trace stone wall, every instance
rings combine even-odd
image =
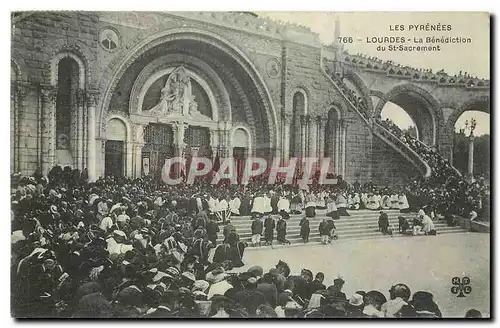
[[[229,43],[232,51],[249,60],[247,69],[255,70],[255,76],[262,80],[264,87],[254,91],[245,90],[245,85],[256,82],[249,77],[239,81],[221,68],[217,71],[225,76],[231,103],[238,110],[233,112],[233,122],[239,122],[250,127],[255,140],[261,138],[256,117],[249,111],[256,96],[267,97],[268,92],[277,124],[271,123],[270,139],[279,136],[274,145],[278,150],[283,147],[282,140],[290,140],[281,133],[284,123],[283,114],[292,114],[293,96],[297,90],[303,91],[307,98],[307,112],[313,124],[319,121],[326,124],[328,111],[336,107],[340,113],[339,121],[345,122],[346,133],[344,178],[350,182],[357,180],[363,182],[373,178],[378,183],[401,183],[405,174],[413,174],[414,170],[400,155],[372,135],[368,127],[357,114],[349,110],[342,97],[333,86],[322,68],[322,50],[319,44],[307,44],[281,37],[286,34],[276,33],[272,36],[218,26],[216,22],[199,21],[165,13],[153,13],[43,12],[33,14],[16,23],[12,30],[12,60],[20,67],[27,86],[18,113],[24,119],[19,121],[19,127],[23,134],[23,143],[18,147],[25,149],[19,167],[23,173],[32,174],[34,170],[42,165],[44,151],[41,88],[46,88],[53,83],[51,61],[58,53],[69,52],[82,60],[84,77],[84,89],[100,91],[97,97],[97,110],[103,102],[104,93],[119,65],[142,42],[171,29],[184,29],[203,32],[210,38]],[[130,94],[133,82],[145,64],[140,61],[130,67],[125,78],[120,81],[110,102],[110,111],[128,116]],[[99,45],[99,32],[106,27],[115,31],[119,37],[119,45],[115,51],[107,51]],[[369,77],[359,73],[368,85],[375,82],[382,86],[380,91],[386,93],[398,83],[386,77],[376,76]],[[96,156],[97,172],[101,171],[103,155],[99,129],[97,125]],[[258,108],[258,114],[264,116],[269,108]],[[217,56],[206,54],[205,59],[217,61]],[[265,142],[254,143],[257,148],[266,146]],[[323,140],[317,144],[320,149],[325,142],[323,133]],[[96,112],[96,119],[106,119]],[[270,149],[260,149],[264,153],[271,153]]]
[[[419,173],[405,158],[377,137],[374,136],[372,146],[372,180],[375,185],[380,186],[404,186],[407,181]]]

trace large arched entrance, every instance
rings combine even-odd
[[[438,102],[426,91],[414,85],[407,84],[397,86],[387,93],[382,100],[379,101],[375,112],[375,117],[380,117],[382,110],[386,109],[391,106],[389,103],[394,104],[403,109],[408,115],[414,123],[416,127],[418,136],[421,141],[430,146],[435,146],[438,139],[438,127],[443,124],[443,119],[440,111]]]
[[[194,154],[211,157],[218,153],[222,157],[234,155],[231,132],[234,126],[242,125],[248,127],[247,135],[253,148],[245,153],[273,157],[277,146],[276,118],[268,90],[259,74],[248,59],[237,49],[225,41],[209,33],[187,29],[164,31],[162,35],[148,39],[131,51],[135,54],[125,59],[116,67],[111,79],[100,81],[107,86],[97,119],[102,123],[108,115],[115,113],[128,116],[132,124],[133,161],[131,175],[136,176],[155,171],[167,156],[180,156],[188,158]],[[100,175],[105,174],[104,159],[101,155]],[[105,139],[105,126],[101,126],[98,135]],[[105,149],[101,149],[100,154],[106,153]]]

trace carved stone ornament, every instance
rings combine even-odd
[[[186,70],[183,66],[180,66],[170,74],[164,87],[161,91],[161,97],[159,103],[145,113],[152,116],[165,116],[169,117],[188,116],[205,120],[211,120],[211,118],[200,113],[198,109],[198,105],[192,92],[191,80]]]
[[[281,66],[279,62],[276,58],[273,58],[269,60],[266,65],[266,71],[269,77],[274,78],[276,78],[280,76],[281,68]]]

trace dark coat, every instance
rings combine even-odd
[[[266,240],[268,241],[272,241],[274,236],[274,229],[276,225],[274,219],[270,218],[272,217],[267,217],[264,222],[264,228],[265,226],[264,235]]]
[[[302,237],[304,237],[309,236],[310,232],[310,223],[308,219],[306,218],[302,218],[299,224],[301,228],[300,231],[301,238]]]
[[[251,228],[252,234],[253,235],[259,234],[258,235],[262,234],[263,230],[263,223],[260,219],[257,219],[253,220]]]

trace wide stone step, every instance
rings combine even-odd
[[[325,245],[326,248],[330,246],[335,247],[336,242],[348,241],[365,240],[388,238],[439,238],[439,234],[462,233],[471,233],[463,229],[457,228],[438,232],[438,236],[410,236],[398,234],[393,235],[392,237],[378,233],[377,234],[369,235],[354,236],[348,235],[340,237],[339,235],[339,240],[335,241],[335,240],[330,244]],[[256,249],[266,249],[288,247],[293,247],[309,245],[320,245],[322,244],[319,236],[310,237],[308,244],[304,244],[301,238],[287,238],[291,243],[290,245],[286,245],[278,244],[276,240],[273,241],[273,246],[268,246],[252,247],[250,244],[248,248],[249,250]]]
[[[371,225],[369,226],[362,226],[350,227],[346,229],[337,229],[336,232],[339,236],[342,235],[348,235],[353,234],[360,235],[368,233],[380,233],[378,229],[378,225]],[[456,228],[457,227],[449,227],[445,224],[435,224],[435,229],[439,232]],[[300,236],[300,228],[295,228],[293,229],[287,229],[287,236]],[[240,231],[238,232],[240,239],[247,238],[251,238],[251,229],[246,231]],[[310,236],[317,235],[319,236],[319,232],[318,229],[311,229]],[[276,238],[276,231],[274,231],[274,235]],[[223,235],[220,235],[220,238],[223,239]],[[395,233],[398,233],[397,228]]]
[[[362,238],[371,237],[388,237],[383,235],[378,229],[378,225],[373,227],[358,227],[351,229],[337,229],[336,232],[340,239]],[[468,231],[460,227],[449,227],[445,224],[435,224],[438,234],[446,233],[463,232]],[[302,239],[300,237],[300,229],[292,230],[287,230],[287,238],[291,243],[296,242],[302,243]],[[239,232],[240,240],[250,242],[251,240],[251,234],[250,230],[245,232]],[[319,231],[311,229],[310,237],[310,241],[314,241],[315,239],[320,240]],[[394,236],[400,235],[399,231],[394,231]],[[223,236],[220,234],[218,240],[223,241]],[[276,230],[274,233],[274,238],[276,241]]]
[[[372,223],[370,224],[377,223],[378,225],[378,216],[376,217],[361,218],[353,219],[346,219],[342,218],[334,221],[337,227],[363,224]],[[245,229],[251,227],[252,223],[252,220],[242,222],[237,222],[231,221],[231,224],[237,229]],[[299,226],[301,219],[290,219],[286,221],[287,223],[287,227]],[[310,226],[315,225],[319,225],[323,218],[314,218],[309,220],[310,222]],[[399,221],[397,216],[388,216],[389,222],[398,224]]]

